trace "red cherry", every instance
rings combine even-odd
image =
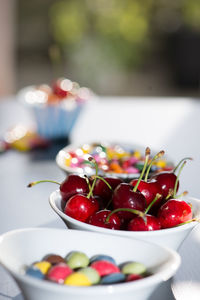
[[[152,179],[156,180],[161,189],[161,193],[164,198],[166,198],[168,195],[170,191],[170,190],[174,190],[175,184],[177,177],[173,172],[162,172],[153,176]],[[179,183],[178,181],[177,188],[177,192],[179,187]]]
[[[161,226],[159,220],[155,217],[151,215],[145,215],[144,217],[140,217],[140,216],[134,218],[129,222],[128,226],[128,230],[131,231],[147,231],[160,230],[161,228]]]
[[[161,206],[158,212],[158,218],[160,222],[161,226],[161,228],[170,228],[178,225],[179,224],[183,223],[192,219],[192,210],[189,204],[188,205],[185,201],[178,199],[171,199]]]
[[[156,180],[147,181],[141,180],[137,188],[144,196],[146,200],[147,206],[153,201],[157,193],[161,195],[162,193],[161,189],[159,185]],[[136,178],[129,183],[134,187],[136,185],[138,180]],[[161,201],[161,196],[155,203],[153,206],[157,206]]]
[[[111,198],[113,193],[113,191],[121,182],[122,184],[122,180],[116,177],[105,177],[104,180],[111,186],[112,190],[108,187],[105,182],[100,179],[99,179],[96,181],[94,189],[93,194],[98,196],[102,199],[104,203],[104,206],[105,208],[108,202]]]
[[[173,171],[169,172],[162,172],[157,174],[152,177],[153,178],[157,181],[161,188],[163,197],[166,198],[168,195],[169,197],[170,192],[173,191],[173,197],[175,197],[179,187],[179,178],[183,168],[186,163],[186,160],[192,160],[192,158],[188,157],[184,158],[183,158],[174,169]],[[175,174],[176,170],[180,167],[177,177]]]
[[[114,214],[110,217],[108,222],[106,222],[106,219],[111,212],[110,210],[102,210],[100,211],[99,211],[90,216],[87,222],[87,223],[95,226],[102,227],[110,229],[114,229],[119,230],[121,225],[121,223],[120,219],[117,214]]]
[[[64,209],[64,213],[69,216],[77,220],[84,222],[94,213],[99,209],[98,201],[95,198],[89,199],[85,196],[80,194],[77,194],[73,196],[68,200]]]
[[[60,192],[63,200],[66,201],[74,195],[77,194],[86,194],[89,192],[89,188],[87,182],[85,178],[78,175],[71,174],[61,183],[60,188]]]
[[[146,200],[143,194],[139,192],[134,192],[132,186],[126,183],[122,183],[118,185],[114,191],[112,200],[114,208],[114,209],[123,208],[128,208],[138,210],[140,211],[144,211],[146,206]],[[133,218],[133,214],[129,212],[125,212],[123,211],[118,213],[118,215],[124,219],[131,219]]]

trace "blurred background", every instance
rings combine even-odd
[[[32,1],[22,0],[0,0],[0,30],[1,40],[0,57],[0,96],[14,93],[26,85],[50,82],[56,77],[64,76],[80,83],[81,86],[87,86],[100,95],[167,96],[190,96],[199,97],[200,67],[200,0],[194,0],[125,0],[121,1],[117,0],[36,0]]]

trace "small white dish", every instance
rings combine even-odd
[[[199,222],[193,222],[180,226],[172,228],[153,231],[132,231],[116,230],[108,229],[84,223],[74,219],[66,215],[62,210],[62,201],[61,196],[59,191],[57,190],[50,195],[49,202],[54,211],[60,216],[67,226],[69,228],[82,230],[93,231],[101,233],[110,234],[117,236],[120,236],[132,238],[153,242],[162,246],[168,247],[177,250],[181,244],[191,231]],[[188,197],[184,200],[188,200],[192,204],[194,217],[199,218],[200,214],[200,200],[192,197]]]
[[[133,298],[139,300],[147,300],[152,293],[162,282],[167,280],[175,274],[180,264],[180,257],[175,251],[167,249],[151,243],[134,239],[130,239],[90,232],[44,228],[29,228],[9,232],[4,234],[0,238],[0,261],[4,267],[8,270],[15,279],[22,291],[26,299],[33,300],[67,300],[103,300],[132,300]],[[143,263],[152,274],[146,278],[136,281],[111,285],[84,287],[77,287],[63,286],[45,281],[39,280],[21,273],[23,266],[28,265],[35,261],[39,260],[48,253],[56,253],[63,256],[73,250],[83,251],[90,257],[96,254],[101,253],[113,256],[118,265],[125,261],[137,261]]]

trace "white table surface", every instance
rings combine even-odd
[[[79,119],[71,135],[70,140],[73,143],[79,143],[108,140],[106,141],[113,141],[136,144],[158,150],[164,149],[167,155],[171,156],[176,163],[184,157],[189,156],[193,157],[193,161],[187,163],[181,175],[180,191],[188,190],[190,196],[200,198],[199,172],[200,168],[200,141],[199,137],[200,125],[200,103],[197,99],[181,98],[148,98],[114,97],[102,97],[91,102],[86,107]],[[64,174],[57,166],[54,160],[47,159],[28,153],[20,153],[16,151],[9,151],[0,156],[0,180],[1,198],[0,221],[0,234],[13,229],[26,227],[39,226],[63,226],[62,222],[58,221],[57,217],[48,204],[48,195],[57,188],[50,184],[39,185],[27,190],[26,185],[32,181],[47,178],[62,181],[64,178]],[[0,101],[0,136],[10,127],[19,123],[30,125],[34,122],[31,113],[25,108],[19,105],[13,98]],[[21,300],[18,289],[1,268],[0,270],[0,299],[10,299]],[[174,299],[169,286],[162,295],[162,299],[170,300]],[[152,300],[160,299],[155,294]],[[51,153],[51,158],[57,153]]]

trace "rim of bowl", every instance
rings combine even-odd
[[[27,276],[11,269],[12,268],[7,267],[4,262],[0,261],[3,266],[15,277],[19,280],[27,284],[47,290],[53,289],[56,292],[63,291],[63,292],[68,290],[73,295],[81,293],[81,294],[91,296],[97,293],[104,295],[106,293],[113,293],[113,289],[115,289],[115,293],[123,293],[125,288],[126,292],[127,291],[137,290],[141,288],[153,285],[157,283],[165,281],[172,277],[175,273],[179,267],[181,263],[181,259],[179,254],[174,250],[154,244],[153,243],[137,239],[137,242],[140,242],[142,244],[149,244],[161,249],[167,252],[170,256],[170,260],[164,264],[164,268],[151,275],[140,280],[129,282],[120,283],[97,286],[81,287],[74,287],[61,285],[57,285],[53,283],[47,281],[39,280],[30,276]],[[7,232],[0,236],[0,243],[3,241],[4,237],[18,233],[28,231],[40,231],[44,230],[53,231],[60,231],[65,232],[72,231],[81,232],[81,234],[87,234],[94,235],[99,234],[107,238],[109,236],[107,234],[69,229],[68,230],[55,228],[44,228],[46,227],[38,228],[31,227],[29,228],[18,229]],[[114,238],[125,240],[134,241],[134,239],[131,240],[121,236],[119,237],[113,237]]]
[[[74,150],[81,147],[81,145],[77,143],[73,143],[66,146],[60,150],[57,154],[55,159],[57,164],[61,169],[69,174],[73,173],[76,174],[80,175],[84,175],[85,173],[82,168],[78,167],[74,168],[66,166],[64,162],[65,156],[66,158],[66,153],[71,150]],[[146,151],[145,150],[145,146],[137,144],[133,144],[124,142],[116,142],[98,141],[94,143],[96,143],[110,145],[120,145],[123,147],[131,148],[134,149],[134,148],[142,152]],[[116,177],[117,177],[123,180],[127,179],[130,180],[136,178],[141,174],[139,173],[132,173],[128,174],[124,173],[106,172],[103,172],[101,169],[101,174],[105,176]],[[172,164],[174,163],[172,159],[165,154],[165,158],[167,162],[171,162]],[[154,154],[158,152],[153,149],[151,150],[152,154]],[[91,144],[94,142],[86,142],[83,144]]]
[[[96,226],[85,223],[77,220],[67,215],[58,208],[56,204],[56,200],[59,199],[59,201],[61,201],[61,197],[60,192],[58,189],[50,194],[49,201],[49,203],[53,210],[63,219],[74,224],[75,225],[82,228],[86,230],[90,230],[95,227],[95,229],[91,231],[93,231],[102,233],[103,232],[112,233],[112,235],[122,235],[126,237],[141,236],[154,236],[162,234],[169,234],[179,232],[191,228],[195,226],[199,223],[198,221],[194,221],[190,223],[175,227],[165,229],[150,231],[135,231],[115,230],[109,229]],[[200,205],[200,200],[196,198],[192,197],[185,197],[186,202],[187,201],[189,200],[196,203],[199,202],[199,207]],[[200,217],[200,212],[199,214],[195,217]]]

